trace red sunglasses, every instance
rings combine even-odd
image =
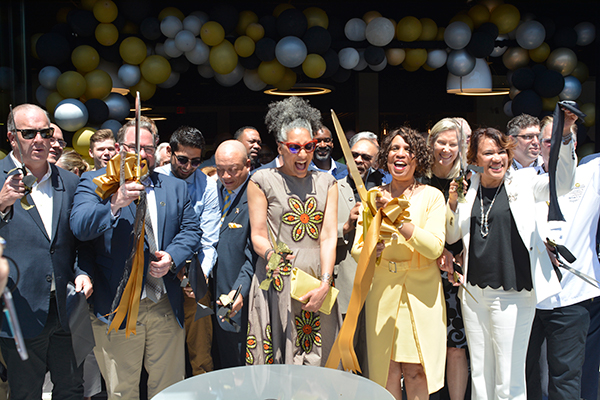
[[[308,153],[312,153],[315,149],[316,148],[317,140],[312,140],[302,145],[297,143],[291,142],[279,142],[282,144],[286,146],[292,154],[297,154],[303,149]]]

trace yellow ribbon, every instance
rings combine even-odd
[[[383,208],[377,209],[375,202],[378,190],[372,188],[368,193],[368,204],[363,205],[367,215],[363,223],[365,229],[363,234],[364,244],[358,263],[350,301],[346,317],[330,353],[325,367],[337,369],[341,360],[344,371],[361,372],[357,357],[354,350],[353,341],[359,315],[370,289],[376,265],[376,245],[382,239],[388,244],[395,235],[401,236],[396,226],[403,222],[410,221],[408,208],[410,204],[406,197],[394,198]],[[369,214],[371,209],[378,210],[374,216]],[[364,225],[367,221],[368,227]]]
[[[98,186],[95,191],[101,199],[105,199],[117,191],[120,185],[121,172],[121,154],[117,153],[108,163],[106,167],[106,173],[93,179],[93,182]],[[123,163],[124,169],[124,175],[125,181],[134,180],[139,180],[139,177],[148,175],[147,164],[145,160],[141,160],[141,171],[136,171],[136,163],[137,157],[135,153],[126,153],[125,163]]]

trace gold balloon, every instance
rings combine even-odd
[[[118,13],[118,9],[116,5],[113,1],[109,0],[99,0],[94,4],[93,11],[94,16],[100,23],[110,23],[114,21],[117,17]]]
[[[519,68],[527,66],[529,62],[529,51],[520,47],[511,47],[506,50],[502,57],[503,62],[506,67],[511,70],[515,70]]]
[[[185,17],[185,15],[178,8],[174,7],[165,7],[159,14],[158,18],[161,22],[165,17],[170,16],[174,16],[181,20],[182,22]]]
[[[223,40],[220,44],[211,48],[209,58],[210,65],[213,69],[216,72],[223,75],[227,74],[233,71],[237,65],[238,61],[238,57],[233,45],[227,40]]]
[[[494,23],[499,29],[499,34],[505,34],[510,32],[514,30],[518,25],[520,21],[520,13],[518,9],[513,5],[509,4],[503,4],[496,7],[491,13],[490,18],[490,22]]]
[[[97,40],[101,45],[106,46],[110,46],[116,43],[118,39],[119,35],[118,30],[114,24],[110,23],[99,23],[95,30],[95,36]]]
[[[548,57],[550,53],[550,46],[545,42],[543,42],[539,47],[535,49],[529,50],[529,55],[532,61],[536,62],[537,63],[543,63]]]
[[[401,19],[398,23],[396,30],[396,35],[398,40],[407,42],[411,42],[417,40],[420,36],[422,32],[422,26],[420,20],[412,16],[408,16]]]
[[[315,54],[308,54],[305,60],[302,64],[302,70],[309,78],[316,79],[320,77],[325,73],[326,67],[326,63],[322,56]]]
[[[34,58],[39,59],[36,48],[37,42],[39,39],[43,34],[42,33],[38,33],[31,36],[31,51]]]
[[[239,35],[244,35],[249,24],[253,23],[257,23],[259,19],[258,18],[257,14],[252,11],[246,10],[240,12],[238,22],[236,28],[236,33]]]
[[[8,155],[8,151],[4,149],[0,149],[0,159],[2,159],[6,157]]]
[[[123,34],[134,35],[139,33],[139,29],[137,25],[134,23],[130,21],[127,21],[124,26],[122,30],[122,32]]]
[[[273,14],[276,18],[284,11],[288,9],[292,9],[296,8],[292,5],[288,3],[281,3],[274,8]]]
[[[422,27],[422,31],[420,35],[417,40],[420,41],[431,41],[435,40],[437,35],[438,29],[437,24],[432,19],[428,18],[421,18],[420,20]]]
[[[85,75],[86,85],[86,90],[84,96],[88,99],[103,99],[111,93],[112,85],[112,79],[108,73],[99,69],[90,72]]]
[[[404,62],[402,63],[405,68],[408,66],[417,69],[426,63],[428,52],[424,49],[406,49],[406,54]]]
[[[49,114],[53,115],[56,107],[59,103],[65,99],[64,97],[57,92],[53,92],[48,95],[48,96],[45,103],[46,109]]]
[[[136,65],[140,64],[146,57],[147,53],[146,45],[140,38],[134,37],[128,37],[122,41],[119,47],[119,52],[124,62],[129,64]]]
[[[130,93],[136,93],[136,91],[140,91],[140,98],[144,101],[150,99],[155,93],[156,89],[156,85],[149,82],[145,79],[141,77],[138,83],[130,88]]]
[[[542,109],[545,111],[554,111],[557,102],[560,100],[558,96],[554,96],[556,97],[548,98],[542,98]]]
[[[307,27],[310,28],[314,26],[320,26],[326,29],[328,28],[328,24],[329,22],[328,17],[325,11],[320,8],[316,7],[309,7],[303,11],[303,12],[307,19],[308,25]]]
[[[81,7],[85,10],[87,10],[92,11],[95,4],[97,0],[82,0],[81,3]]]
[[[149,83],[156,84],[160,84],[165,82],[169,77],[171,73],[171,66],[169,62],[162,56],[158,55],[151,55],[142,62],[140,66],[140,70],[142,75]]]
[[[74,8],[70,7],[63,7],[58,10],[56,18],[58,23],[67,23],[67,19],[68,13]]]
[[[595,153],[595,144],[593,143],[585,143],[584,145],[580,146],[578,146],[576,151],[578,158],[579,162],[580,160],[587,156]]]
[[[444,39],[445,27],[438,27],[437,35],[436,36],[435,40],[438,41],[443,41]]]
[[[96,131],[94,128],[88,127],[83,127],[76,131],[74,135],[72,140],[73,148],[81,155],[89,155],[88,151],[91,137]]]
[[[86,81],[84,77],[79,73],[74,71],[66,71],[60,75],[57,81],[56,86],[59,93],[65,98],[78,98],[82,96],[85,92],[86,88]]]
[[[450,23],[458,21],[463,22],[468,25],[471,31],[475,30],[474,29],[474,23],[472,19],[470,18],[468,14],[465,14],[459,13],[450,20]]]
[[[242,57],[249,57],[254,53],[255,49],[255,42],[250,37],[246,36],[240,36],[235,40],[234,47],[237,54]]]
[[[278,82],[274,85],[277,89],[282,90],[288,90],[292,88],[295,84],[297,80],[297,74],[290,69],[286,67],[285,72],[283,78]]]
[[[202,26],[200,34],[202,41],[206,44],[210,46],[215,46],[220,44],[224,40],[225,34],[224,28],[217,22],[213,21],[208,21]]]
[[[586,114],[586,116],[584,120],[584,124],[586,127],[590,127],[594,125],[595,123],[595,104],[593,103],[586,103],[581,106],[581,111]]]
[[[490,18],[490,13],[489,9],[485,6],[480,4],[476,4],[468,11],[468,15],[473,22],[475,28],[480,27],[484,23],[488,22]]]
[[[279,63],[276,59],[269,61],[262,61],[258,68],[258,73],[261,80],[267,84],[271,85],[275,85],[284,78],[285,70],[286,70],[284,66]]]
[[[522,91],[515,87],[511,87],[509,92],[509,96],[512,100],[513,99]]]
[[[388,48],[390,49],[386,49],[386,56],[388,64],[392,66],[397,66],[401,64],[404,60],[406,56],[406,53],[404,49],[398,48]]]
[[[568,48],[562,47],[563,48],[558,48],[552,51],[548,57],[546,63],[547,69],[554,70],[560,72],[563,76],[567,76],[571,74],[576,67],[578,62],[577,57],[574,51]]]
[[[368,25],[373,19],[377,18],[382,17],[382,14],[377,11],[370,11],[366,13],[365,13],[362,18],[364,22]]]
[[[263,38],[265,33],[264,28],[261,24],[255,23],[250,23],[246,29],[246,35],[251,38],[254,42],[258,42],[259,40]]]
[[[434,71],[437,69],[431,67],[425,63],[425,64],[422,65],[422,68],[427,71]]]
[[[582,83],[584,83],[589,77],[589,69],[586,64],[580,61],[578,61],[576,66],[574,70],[572,71],[571,75],[575,77]]]
[[[86,45],[80,45],[74,49],[71,55],[71,60],[76,69],[80,71],[87,72],[91,71],[97,68],[100,61],[100,57],[97,51],[93,47]]]
[[[421,66],[414,66],[406,63],[406,61],[402,63],[402,67],[407,71],[409,72],[413,72],[417,71],[420,67]]]
[[[502,0],[482,0],[478,3],[484,6],[488,9],[489,13],[493,12],[495,8],[502,4],[504,4],[504,1]]]

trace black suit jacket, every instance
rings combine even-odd
[[[54,275],[59,316],[62,327],[69,331],[66,309],[66,288],[69,281],[73,282],[76,276],[84,273],[76,266],[76,254],[77,242],[70,229],[69,220],[73,198],[79,179],[76,175],[50,164],[53,205],[52,232],[51,238],[46,232],[37,207],[24,211],[19,201],[15,202],[6,221],[0,220],[0,234],[7,242],[4,254],[16,263],[20,276],[13,296],[21,328],[24,338],[32,338],[40,334],[46,323],[50,302],[52,275]],[[0,163],[0,180],[3,185],[9,173],[15,166],[11,158],[7,156]],[[11,262],[8,286],[12,287],[17,279],[17,270]],[[1,337],[12,337],[6,321],[2,325]],[[29,204],[35,204],[29,194],[27,197]]]
[[[258,256],[254,253],[251,241],[248,205],[247,198],[248,179],[231,205],[222,223],[219,240],[217,247],[217,263],[213,271],[215,301],[222,294],[226,294],[242,285],[241,293],[243,297],[244,305],[241,313],[237,313],[232,320],[242,327],[241,332],[246,333],[246,329],[250,286],[255,266]],[[234,328],[227,322],[222,322],[220,318],[216,318],[221,328],[226,331],[235,332]],[[219,184],[219,191],[223,186]]]

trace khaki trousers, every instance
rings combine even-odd
[[[190,363],[192,368],[192,372],[194,376],[207,372],[213,371],[214,367],[211,352],[213,332],[212,323],[212,316],[207,316],[194,321],[196,309],[196,304],[195,299],[188,297],[184,292],[184,308],[186,335],[186,342],[188,349]],[[204,305],[210,306],[210,292],[208,292],[199,302]]]

